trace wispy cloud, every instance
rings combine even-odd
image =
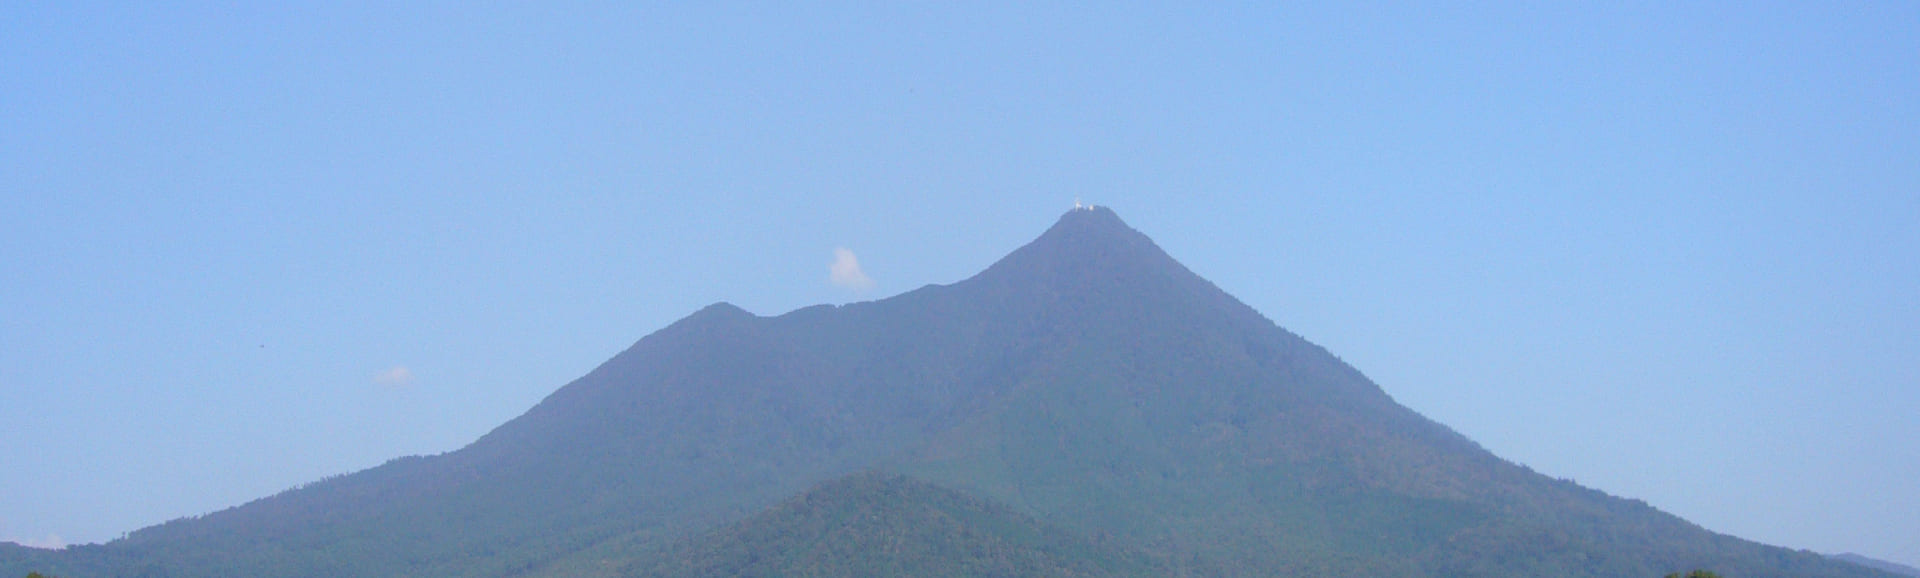
[[[410,384],[414,381],[414,375],[406,366],[396,366],[376,374],[373,378],[373,382],[383,385],[398,387]]]
[[[870,289],[874,286],[873,280],[863,271],[855,254],[848,249],[841,247],[834,250],[835,259],[830,266],[829,280],[835,285],[857,291],[864,291]]]

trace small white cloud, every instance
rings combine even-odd
[[[404,366],[396,366],[392,368],[376,374],[373,378],[374,382],[382,385],[395,386],[402,386],[410,384],[414,381],[414,376],[410,370]]]
[[[843,247],[834,249],[835,258],[830,267],[829,281],[835,285],[857,291],[862,291],[873,288],[874,284],[873,280],[863,272],[856,256],[852,251]]]

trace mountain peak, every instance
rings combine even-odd
[[[995,282],[1019,279],[1051,279],[1057,281],[1093,275],[1106,278],[1129,277],[1143,273],[1186,272],[1184,267],[1165,253],[1148,237],[1129,226],[1111,209],[1082,204],[1063,214],[1054,225],[1033,241],[1011,253],[975,278]]]
[[[1062,235],[1104,235],[1110,240],[1116,240],[1128,237],[1137,237],[1142,240],[1146,239],[1144,235],[1130,227],[1110,208],[1091,205],[1080,205],[1062,215],[1051,228],[1039,238],[1044,240],[1051,236]]]
[[[710,317],[725,319],[738,318],[752,318],[753,314],[729,302],[721,301],[709,305],[688,316],[688,319]]]
[[[1111,222],[1125,226],[1114,211],[1107,207],[1088,204],[1076,204],[1075,208],[1062,215],[1061,221],[1075,220],[1092,222],[1097,221]]]

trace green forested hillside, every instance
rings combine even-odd
[[[1098,546],[1078,536],[997,504],[904,477],[865,473],[831,481],[740,522],[685,539],[624,569],[624,575],[653,577],[820,576],[1142,576],[1165,574],[1140,555],[1110,546]]]
[[[1399,405],[1355,368],[1272,322],[1182,266],[1107,209],[1076,210],[1032,242],[970,279],[868,303],[810,308],[763,318],[725,304],[710,306],[649,336],[464,449],[438,456],[407,458],[211,514],[144,529],[107,545],[48,552],[0,547],[0,576],[37,570],[63,576],[617,576],[627,572],[683,574],[904,564],[928,572],[1013,568],[1128,573],[1133,555],[1178,575],[1653,576],[1709,567],[1727,576],[1888,576],[1856,565],[1718,535],[1651,507],[1536,474]],[[875,469],[912,478],[864,477],[807,491],[824,482]],[[892,559],[852,545],[877,541],[902,547]]]

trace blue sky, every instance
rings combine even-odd
[[[874,299],[967,277],[1041,232],[1078,198],[1108,206],[1202,276],[1360,368],[1397,399],[1522,465],[1651,504],[1722,532],[1790,547],[1920,561],[1920,186],[1920,6],[1912,3],[1605,3],[1463,7],[1441,4],[1025,6],[700,4],[667,6],[278,3],[159,8],[74,2],[0,6],[0,430],[0,539],[41,545],[100,541],[160,521],[217,510],[319,478],[464,445],[649,332],[716,300],[768,316],[815,303]],[[834,283],[830,268],[846,249],[870,284]]]

